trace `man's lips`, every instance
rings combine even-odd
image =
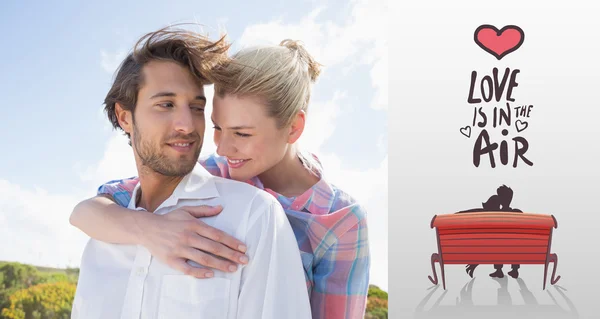
[[[191,150],[193,145],[197,142],[195,141],[173,141],[175,142],[168,143],[166,144],[172,147],[174,149],[181,152],[186,152]]]

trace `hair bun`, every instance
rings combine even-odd
[[[310,78],[314,83],[320,74],[322,65],[317,62],[313,58],[304,47],[300,41],[288,39],[284,39],[286,40],[281,41],[280,46],[283,46],[291,50],[296,52],[301,60],[307,64]]]

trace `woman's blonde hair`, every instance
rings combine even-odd
[[[291,124],[297,114],[302,111],[308,114],[308,106],[311,94],[311,84],[315,82],[320,74],[321,64],[317,63],[300,42],[286,39],[277,46],[264,46],[248,48],[235,54],[229,62],[223,65],[222,73],[228,76],[227,82],[215,82],[215,94],[220,97],[227,95],[232,95],[240,97],[249,96],[256,97],[266,104],[268,115],[276,119],[278,127],[282,128]],[[319,176],[323,175],[321,165],[311,154],[298,150],[298,157],[307,169]]]
[[[315,82],[320,73],[320,66],[299,42],[287,39],[281,42],[279,46],[269,46],[255,47],[243,50],[234,55],[231,61],[224,66],[224,73],[232,77],[225,83],[215,83],[215,93],[221,97],[225,95],[246,96],[255,96],[263,100],[267,107],[269,115],[275,118],[280,128],[288,126],[293,120],[297,113],[301,111],[307,112],[311,93],[311,83]]]

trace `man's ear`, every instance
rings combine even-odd
[[[306,119],[306,113],[302,110],[295,115],[294,119],[291,124],[288,140],[288,144],[292,144],[296,142],[300,137],[302,134],[305,127]]]
[[[127,133],[131,134],[133,130],[133,123],[132,112],[129,110],[124,109],[122,105],[121,104],[117,102],[115,105],[115,109],[116,117],[121,128]]]

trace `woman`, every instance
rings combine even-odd
[[[285,40],[280,45],[244,50],[233,56],[233,61],[224,66],[233,78],[226,83],[215,83],[212,118],[217,154],[199,160],[213,175],[249,183],[266,191],[276,197],[285,210],[296,236],[302,257],[314,318],[363,318],[368,288],[370,261],[366,217],[366,212],[353,198],[324,179],[321,165],[315,156],[305,154],[298,149],[296,142],[303,132],[310,95],[310,85],[319,75],[319,66],[304,48],[295,41]],[[199,240],[183,239],[165,223],[166,217],[143,214],[127,209],[133,187],[138,183],[137,177],[109,182],[101,186],[96,197],[80,203],[73,211],[71,223],[95,239],[115,243],[144,245],[160,260],[178,257],[175,247],[183,242],[200,250],[234,260],[233,255],[223,253],[224,249],[216,249],[215,243],[201,245]],[[207,256],[199,263],[226,270],[222,261]],[[181,208],[178,217],[170,218],[170,223],[179,219],[195,220],[190,214],[186,215],[181,210],[192,212],[195,208]],[[225,236],[209,235],[205,227],[192,231],[216,241]],[[135,231],[136,227],[145,231]]]

